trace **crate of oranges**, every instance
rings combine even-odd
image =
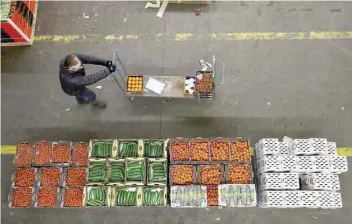
[[[235,162],[242,163],[246,163],[250,164],[251,163],[250,146],[249,140],[239,139],[231,139],[230,142],[229,146],[230,156],[229,155],[230,161]]]
[[[143,86],[143,77],[141,76],[129,76],[127,80],[127,92],[137,93],[142,92]]]
[[[227,184],[249,184],[253,183],[253,177],[252,166],[250,165],[239,164],[237,165],[232,164],[228,165],[225,165],[225,169],[226,181]]]

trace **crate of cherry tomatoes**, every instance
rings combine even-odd
[[[128,76],[127,81],[127,92],[132,93],[141,93],[143,89],[143,76]]]
[[[64,169],[60,167],[43,167],[39,169],[38,174],[38,179],[37,186],[46,187],[60,187],[64,186],[65,182],[65,176]]]
[[[238,139],[230,139],[229,145],[230,157],[230,161],[233,162],[242,163],[246,163],[250,164],[251,163],[250,146],[250,142],[251,141],[240,138],[236,138]]]
[[[229,165],[225,165],[225,174],[226,184],[252,184],[253,182],[253,173],[252,166],[248,164],[227,164]]]
[[[86,185],[86,177],[88,172],[88,168],[82,167],[69,167],[64,169],[65,181],[63,185],[67,187],[82,187]]]
[[[39,141],[34,144],[34,160],[33,158],[32,166],[51,166],[52,164],[52,157],[51,159],[52,151],[52,143],[48,141]]]
[[[218,137],[216,138],[211,138],[210,141],[210,159],[211,161],[216,163],[218,162],[220,163],[225,162],[229,162],[229,139],[227,138]]]
[[[38,187],[36,190],[34,202],[34,207],[39,208],[58,208],[60,207],[60,203],[59,198],[60,188],[56,187]]]
[[[213,185],[224,184],[225,182],[224,170],[224,166],[219,164],[212,164],[210,165],[198,165],[197,168],[197,183],[201,185]]]
[[[58,198],[60,202],[60,207],[64,208],[77,207],[84,207],[85,201],[85,187],[64,187],[66,188],[61,188]]]
[[[219,206],[219,200],[218,185],[208,185],[206,186],[207,194],[207,206]]]
[[[172,139],[170,141],[170,160],[171,164],[184,163],[186,163],[190,161],[190,144],[189,139],[178,137],[180,138]]]
[[[57,141],[59,142],[54,142],[52,143],[51,158],[52,165],[63,166],[67,167],[68,166],[70,165],[71,155],[72,142],[64,141]]]
[[[37,185],[38,177],[38,170],[37,168],[29,167],[20,167],[22,168],[17,168],[15,174],[11,175],[12,187],[34,187]]]
[[[73,144],[71,158],[70,162],[71,166],[78,167],[87,167],[88,165],[89,151],[88,147],[88,143],[82,142],[78,142]]]
[[[210,161],[210,152],[209,147],[210,147],[208,138],[203,138],[197,137],[199,138],[194,138],[190,140],[190,159],[192,163],[200,164],[205,163],[209,163]]]
[[[8,197],[9,207],[12,208],[27,208],[32,207],[34,206],[35,196],[35,188],[33,187],[11,187],[10,192]]]
[[[34,152],[33,147],[30,143],[24,142],[17,145],[16,152],[13,163],[18,167],[30,167],[33,161],[34,157]]]
[[[197,180],[197,170],[196,166],[192,165],[173,165],[169,167],[170,185],[189,185],[196,184]]]

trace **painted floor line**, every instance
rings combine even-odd
[[[16,150],[16,145],[2,145],[1,148],[1,154],[4,155],[11,155],[15,154]],[[338,151],[338,155],[343,156],[352,156],[352,147],[340,147],[336,150]],[[250,147],[250,151],[251,155],[254,155],[254,151],[253,147]]]
[[[34,37],[34,42],[55,42],[66,43],[78,41],[130,41],[137,40],[144,37],[159,40],[164,39],[174,41],[206,40],[215,41],[224,41],[247,40],[315,40],[338,39],[352,39],[352,31],[338,32],[310,31],[312,32],[243,32],[245,33],[235,32],[224,33],[224,32],[204,34],[190,33],[178,33],[167,35],[159,33],[160,34],[129,34],[125,35],[111,34],[107,35],[97,34],[75,35],[40,35]]]

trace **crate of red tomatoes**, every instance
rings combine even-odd
[[[51,154],[52,148],[51,142],[47,141],[39,141],[34,144],[34,158],[32,164],[32,166],[51,166],[52,164]]]
[[[37,186],[50,187],[60,187],[64,186],[65,182],[65,176],[64,169],[61,167],[43,167],[38,170],[38,179]]]
[[[76,142],[78,143],[74,143],[72,148],[71,159],[70,164],[71,162],[71,166],[80,167],[86,167],[88,166],[89,150],[89,144],[84,142]]]
[[[220,185],[208,185],[206,186],[207,194],[207,206],[219,206],[219,199],[218,186]]]
[[[213,164],[209,165],[198,165],[197,168],[197,183],[201,185],[214,185],[223,184],[225,183],[224,166],[219,164]]]
[[[30,167],[33,161],[34,157],[34,153],[33,146],[29,143],[25,142],[21,142],[23,143],[18,144],[16,150],[13,163],[18,167]]]
[[[39,208],[56,208],[60,207],[60,203],[59,198],[60,188],[56,187],[39,187],[36,189],[34,203],[34,207]]]
[[[173,165],[169,167],[170,177],[170,185],[189,185],[196,184],[197,180],[197,169],[195,165]]]
[[[86,178],[88,170],[88,168],[82,167],[69,167],[64,169],[65,177],[65,181],[64,186],[71,187],[81,187],[86,185]]]
[[[38,170],[37,168],[29,167],[20,167],[22,168],[17,168],[15,174],[14,173],[11,177],[12,185],[10,186],[15,187],[34,187],[37,185],[38,177],[37,172],[38,174]]]
[[[170,142],[170,162],[171,164],[184,163],[189,163],[190,159],[190,144],[189,139],[178,137],[179,138],[171,139]]]
[[[34,206],[35,196],[35,188],[33,187],[11,187],[10,192],[8,197],[9,207],[12,208],[27,208],[32,207]]]
[[[72,142],[64,141],[57,141],[59,142],[54,142],[52,143],[51,156],[51,163],[56,166],[68,166],[70,165],[71,155],[71,149],[73,145]]]
[[[60,207],[64,208],[75,207],[84,207],[85,201],[85,187],[64,187],[66,188],[61,188],[61,190],[58,197],[60,201]]]

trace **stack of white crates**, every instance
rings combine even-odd
[[[313,208],[338,208],[342,207],[342,201],[341,194],[336,191],[340,190],[340,184],[338,174],[348,171],[347,158],[343,156],[337,156],[336,142],[327,142],[327,139],[321,138],[299,139],[295,139],[291,142],[280,142],[275,138],[266,138],[261,140],[255,145],[256,163],[256,168],[259,196],[259,207],[294,208],[300,207]]]

